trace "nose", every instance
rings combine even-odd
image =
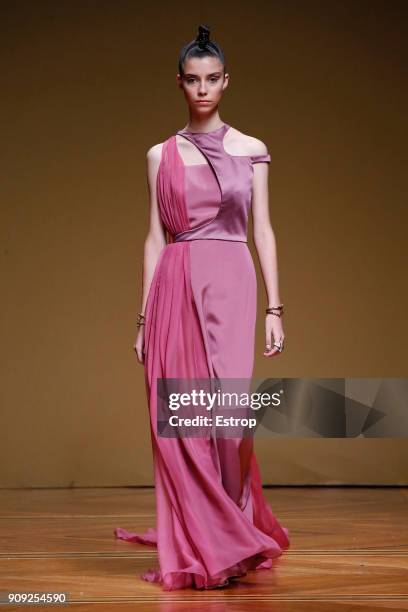
[[[200,94],[204,94],[208,93],[206,91],[205,81],[201,81],[200,84],[199,88],[199,92]]]

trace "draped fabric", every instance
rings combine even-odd
[[[145,343],[145,380],[149,410],[154,470],[156,505],[156,526],[148,528],[145,533],[136,533],[117,527],[114,532],[119,539],[157,547],[159,567],[150,569],[140,575],[144,580],[160,583],[164,591],[192,587],[200,589],[213,588],[227,584],[230,578],[243,575],[250,569],[268,568],[289,544],[288,530],[280,525],[263,496],[260,472],[253,449],[252,439],[218,441],[213,438],[164,438],[157,434],[157,378],[211,378],[216,374],[206,326],[206,313],[209,309],[205,283],[201,295],[197,289],[198,282],[192,279],[191,241],[168,243],[160,254],[150,288],[146,308]],[[190,228],[184,188],[185,167],[177,151],[176,136],[171,136],[164,144],[157,180],[157,193],[162,218],[171,236]],[[229,459],[234,452],[237,458],[240,483],[238,499],[233,498],[223,484],[235,477]],[[242,243],[238,247],[243,249],[247,246]]]
[[[185,173],[184,165],[179,155],[175,135],[163,143],[162,157],[157,175],[157,196],[161,217],[171,237],[181,231],[189,229],[189,221],[186,207],[184,187]]]

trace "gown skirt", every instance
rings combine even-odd
[[[251,437],[234,438],[182,437],[167,438],[157,434],[157,378],[209,379],[216,378],[251,378],[253,372],[257,285],[255,268],[246,240],[226,237],[219,211],[231,203],[223,173],[236,172],[237,168],[228,166],[229,157],[222,145],[222,138],[229,126],[223,124],[222,128],[209,133],[177,132],[201,150],[205,163],[190,166],[183,163],[174,135],[165,141],[157,179],[157,192],[161,215],[170,239],[159,255],[149,291],[145,312],[145,380],[149,411],[155,487],[156,525],[143,533],[135,533],[116,526],[115,537],[128,541],[157,547],[159,567],[149,569],[140,575],[144,580],[159,583],[164,591],[187,588],[208,589],[226,586],[231,578],[245,575],[250,570],[271,568],[273,560],[289,546],[289,531],[280,524],[263,495],[261,477]],[[206,185],[200,198],[196,196],[200,185]],[[203,228],[211,234],[196,237]],[[210,202],[207,196],[212,192],[214,196]]]

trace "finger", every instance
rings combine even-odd
[[[265,341],[265,352],[270,351],[273,347],[273,340],[272,331],[270,330],[266,330]]]
[[[283,352],[284,346],[283,339],[278,342],[274,342],[273,347],[274,350],[272,350],[270,351],[272,355],[276,353],[276,354],[280,354]]]
[[[273,356],[274,355],[279,352],[278,348],[276,347],[272,347],[271,349],[265,350],[263,354],[267,357]]]
[[[265,345],[264,355],[269,355],[275,353],[277,349],[274,347],[272,337],[272,332],[269,338],[267,337]]]
[[[265,348],[264,355],[267,356],[272,356],[276,354],[276,353],[280,353],[283,351],[281,351],[279,346],[275,346],[280,344],[283,346],[284,337],[282,334],[279,341],[275,341],[273,338],[273,342],[269,343],[267,343]]]

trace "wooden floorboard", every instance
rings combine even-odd
[[[114,527],[119,526],[130,530],[143,531],[155,524],[154,490],[130,488],[74,489],[4,489],[0,491],[0,592],[63,592],[68,594],[70,605],[80,611],[96,610],[106,612],[129,609],[170,611],[202,609],[205,604],[206,611],[275,610],[282,612],[389,610],[408,610],[408,497],[406,489],[385,487],[312,487],[266,488],[264,492],[280,522],[290,530],[291,547],[274,564],[271,570],[251,571],[225,589],[198,591],[191,589],[169,592],[162,591],[159,585],[144,582],[138,574],[149,568],[158,567],[156,548],[117,540],[113,534]],[[21,611],[29,607],[7,605],[4,609]],[[52,608],[36,605],[35,610]]]

